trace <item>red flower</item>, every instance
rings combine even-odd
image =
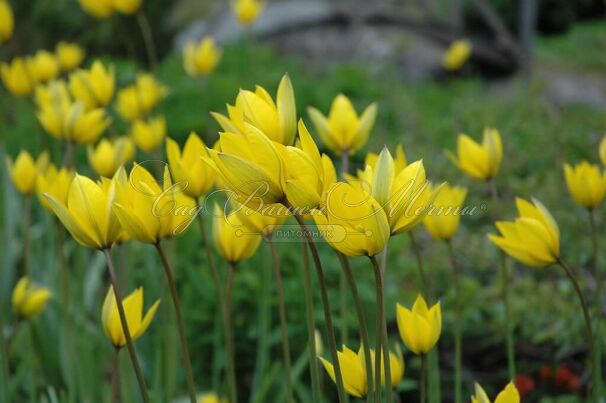
[[[535,389],[535,382],[533,378],[529,376],[521,374],[515,375],[515,382],[514,380],[515,385],[519,392],[521,397],[523,398],[530,392]]]
[[[560,365],[556,371],[554,377],[554,384],[557,386],[566,388],[570,391],[577,391],[581,385],[581,381],[579,376],[571,370],[565,365]]]

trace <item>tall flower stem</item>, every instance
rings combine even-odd
[[[120,385],[119,362],[119,355],[120,349],[116,347],[115,351],[114,356],[112,363],[111,391],[111,401],[118,403],[120,402]]]
[[[301,244],[302,248],[304,268],[304,281],[305,303],[305,308],[308,336],[309,363],[312,386],[313,402],[321,402],[320,381],[317,360],[317,356],[315,340],[315,325],[313,301],[311,274],[307,242]]]
[[[7,343],[4,336],[5,334],[5,329],[6,325],[4,321],[4,315],[0,315],[0,359],[2,362],[2,367],[0,371],[2,371],[2,376],[0,379],[1,383],[0,386],[0,390],[2,393],[1,397],[3,397],[5,401],[9,401],[10,397],[9,396],[8,383],[10,367],[8,362],[9,356],[7,347]]]
[[[427,355],[422,353],[421,358],[421,363],[420,386],[420,403],[426,403],[427,375]]]
[[[412,230],[408,231],[411,247],[416,259],[421,283],[422,292],[425,298],[428,299],[430,298],[429,291],[429,285],[426,276],[422,259],[420,247],[417,242],[414,234]]]
[[[30,273],[30,231],[32,208],[32,195],[27,195],[24,199],[23,229],[22,238],[23,267],[23,274],[28,277]]]
[[[291,365],[291,361],[286,314],[284,299],[282,282],[280,270],[279,261],[276,250],[275,245],[270,236],[266,238],[269,245],[273,263],[278,299],[280,323],[281,335],[282,341],[283,357],[286,375],[286,387],[288,399],[289,402],[294,402],[291,374],[292,374]]]
[[[347,345],[348,341],[348,317],[347,288],[347,284],[346,280],[342,274],[339,278],[339,291],[340,309],[339,313],[340,319],[340,332],[341,340],[343,344]],[[349,173],[349,152],[345,149],[341,154],[341,176],[344,180],[346,174]]]
[[[309,246],[315,266],[321,293],[326,324],[329,348],[334,368],[338,394],[339,402],[346,402],[346,397],[345,393],[341,368],[338,358],[332,316],[323,269],[315,243],[311,237],[309,230],[302,217],[297,214],[293,214],[299,225]],[[315,361],[316,357],[312,359]]]
[[[143,401],[147,403],[150,401],[147,388],[134,346],[124,310],[121,293],[117,284],[115,270],[112,258],[110,253],[109,248],[104,248],[103,252],[105,256],[111,283],[115,297],[121,325],[125,336],[127,348],[131,362],[133,366],[142,397]]]
[[[153,37],[153,33],[148,19],[146,15],[141,11],[137,13],[136,17],[143,39],[148,59],[149,65],[152,70],[156,67],[157,63],[157,56],[155,43]]]
[[[455,403],[461,403],[461,388],[462,348],[462,337],[461,314],[461,291],[458,266],[456,262],[454,251],[451,240],[447,240],[446,242],[448,249],[450,261],[453,272],[453,280],[455,292],[455,321],[454,325],[455,347]]]
[[[600,334],[601,316],[601,310],[602,280],[599,269],[599,250],[595,214],[593,209],[588,209],[591,230],[591,234],[593,254],[593,273],[595,284],[596,284],[594,298],[594,334],[597,340]],[[594,395],[603,396],[602,369],[602,364],[601,353],[602,347],[600,342],[594,342],[594,360],[595,360],[593,369]]]
[[[191,403],[197,403],[196,391],[187,341],[180,303],[172,271],[165,253],[159,242],[154,245],[155,246],[155,247],[161,259],[165,275],[168,282],[175,312],[183,357],[183,364],[185,368],[188,390]]]
[[[596,382],[595,375],[595,370],[594,366],[595,362],[595,341],[593,335],[593,330],[588,305],[574,274],[569,265],[562,259],[558,258],[557,262],[565,272],[572,284],[580,301],[585,321],[587,336],[589,344],[589,353],[594,382]],[[601,398],[594,390],[592,395],[594,402],[599,403]]]
[[[384,297],[384,274],[379,265],[375,256],[368,256],[371,262],[374,270],[376,290],[376,340],[375,363],[375,383],[377,392],[375,396],[377,402],[381,402],[381,354],[383,354],[384,374],[386,386],[386,394],[388,402],[393,402],[391,387],[391,374],[389,352],[389,347],[386,332],[386,321]]]
[[[386,386],[388,402],[393,402],[392,394],[390,358],[390,353],[387,329],[387,319],[385,303],[385,281],[387,265],[389,242],[387,242],[382,253],[382,256],[380,264],[380,271],[382,278],[383,301],[382,305],[383,315],[382,331],[381,333],[383,349],[384,365],[384,373],[389,375],[385,377]]]
[[[507,265],[506,255],[503,251],[499,251],[500,256],[499,263],[500,263],[502,287],[502,294],[503,304],[505,308],[506,336],[506,345],[509,379],[515,379],[516,370],[515,357],[515,343],[513,331],[514,327],[512,317],[510,297],[509,287],[510,279],[510,274]],[[498,220],[500,213],[499,196],[495,180],[493,178],[489,183],[494,212],[492,217],[494,221]]]
[[[364,349],[365,369],[367,376],[367,385],[368,395],[367,393],[368,402],[372,402],[374,387],[374,383],[371,374],[373,373],[368,336],[368,330],[362,302],[360,298],[355,279],[353,275],[349,261],[347,257],[341,253],[337,252],[343,271],[344,276],[348,282],[354,302],[358,319],[360,330],[360,335],[363,351]]]
[[[225,341],[228,359],[227,364],[228,380],[230,395],[230,403],[237,403],[237,388],[235,366],[235,356],[233,336],[232,308],[233,290],[233,286],[236,264],[232,262],[229,262],[228,274],[227,277],[226,298],[224,306],[225,311],[224,315],[225,321]]]

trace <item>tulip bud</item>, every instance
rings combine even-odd
[[[87,152],[88,160],[91,167],[97,175],[108,178],[113,177],[117,170],[122,166],[133,160],[135,152],[135,146],[133,142],[129,137],[124,136],[113,140],[102,139],[96,146],[88,145]]]
[[[95,18],[102,19],[108,18],[113,13],[114,9],[114,0],[79,0],[80,5],[83,10],[84,11]]]
[[[180,183],[184,193],[189,196],[197,200],[211,189],[215,181],[216,173],[209,165],[202,160],[202,157],[209,158],[204,141],[195,133],[191,132],[181,152],[178,145],[174,140],[168,138],[166,144],[166,152],[171,174],[175,182]]]
[[[397,320],[397,324],[401,338],[404,343],[409,350],[418,355],[427,354],[436,344],[441,334],[442,322],[441,310],[439,301],[429,309],[423,297],[419,294],[411,310],[408,309],[397,303],[397,310],[396,314]]]
[[[210,74],[216,67],[220,60],[222,55],[222,51],[216,44],[214,38],[207,36],[196,43],[195,42],[189,43],[185,46],[183,53],[183,62],[185,71],[192,77],[203,76]]]
[[[38,174],[37,179],[36,190],[39,201],[46,209],[52,212],[52,209],[46,198],[43,194],[49,194],[62,203],[66,205],[70,186],[76,172],[65,168],[58,169],[51,163],[46,169]]]
[[[213,237],[216,248],[220,255],[229,262],[234,264],[252,257],[260,244],[262,238],[260,234],[251,230],[246,226],[239,213],[232,213],[225,215],[221,208],[215,204],[213,222]]]
[[[239,22],[243,25],[248,25],[255,21],[265,6],[265,2],[258,0],[236,0],[230,4],[232,4],[232,9],[235,15]]]
[[[49,299],[52,298],[52,294],[50,290],[46,288],[38,287],[31,283],[28,277],[26,276],[19,280],[13,290],[12,297],[12,301],[13,311],[20,317],[27,319],[32,319],[43,311]]]
[[[33,56],[31,60],[32,64],[32,71],[36,81],[40,82],[44,82],[55,78],[59,75],[60,71],[60,67],[59,62],[54,54],[45,50],[40,50]]]
[[[447,151],[447,155],[460,170],[475,179],[490,180],[495,177],[499,170],[502,158],[502,146],[500,134],[496,129],[486,128],[484,131],[482,144],[479,144],[465,134],[460,134],[458,138],[457,149],[457,156],[454,156],[451,152]]]
[[[442,66],[445,70],[452,71],[459,70],[469,59],[472,53],[472,43],[468,40],[457,40],[452,43],[444,54],[442,61]]]
[[[425,217],[423,222],[428,233],[435,239],[444,240],[448,240],[452,238],[457,230],[460,222],[461,214],[461,208],[465,200],[467,189],[461,187],[451,186],[447,184],[443,184],[436,197],[427,216]],[[430,186],[430,191],[434,192],[434,186]]]
[[[56,57],[58,61],[62,71],[67,72],[71,71],[79,66],[82,62],[85,56],[85,52],[83,48],[78,45],[74,43],[68,43],[62,41],[57,44],[55,50]]]
[[[584,161],[573,167],[568,164],[564,164],[564,170],[567,187],[575,202],[581,206],[588,209],[592,209],[598,206],[602,201],[606,192],[606,173],[602,171],[599,166]]]
[[[6,162],[7,170],[16,189],[23,195],[31,195],[36,189],[36,180],[38,175],[45,170],[48,164],[49,158],[48,152],[44,152],[39,155],[35,162],[33,158],[27,151],[21,150],[14,162],[10,157],[6,157]]]
[[[5,0],[0,0],[0,44],[1,44],[7,41],[12,37],[14,28],[14,18],[12,10],[9,3]]]
[[[0,64],[0,71],[3,83],[7,90],[14,96],[23,97],[31,95],[37,83],[31,60],[19,57],[15,57],[9,64],[5,63]]]
[[[89,69],[81,69],[71,74],[69,78],[69,88],[74,98],[84,103],[87,109],[90,110],[107,106],[111,103],[115,89],[115,73],[113,65],[106,68],[100,61],[96,60]]]
[[[138,120],[132,123],[130,134],[138,147],[147,152],[152,152],[160,147],[166,135],[166,122],[165,117],[162,116],[153,118],[146,121],[142,120]]]

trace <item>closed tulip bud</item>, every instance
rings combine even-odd
[[[232,9],[238,21],[243,25],[248,25],[255,21],[265,6],[265,2],[258,0],[234,0],[231,4]]]
[[[108,178],[112,178],[117,171],[121,166],[125,165],[133,160],[135,153],[135,146],[132,140],[128,137],[124,136],[113,140],[103,139],[95,146],[89,145],[87,149],[88,160],[91,167],[97,175]]]
[[[160,147],[166,135],[166,122],[165,117],[162,116],[153,118],[146,121],[142,120],[138,120],[132,123],[130,134],[137,146],[141,149],[147,152],[151,152],[154,151]]]
[[[111,103],[115,89],[115,71],[113,66],[105,67],[101,62],[96,60],[89,69],[81,69],[71,74],[69,78],[69,84],[70,90],[74,98],[82,102],[89,110],[101,107],[106,107]]]
[[[271,236],[283,223],[287,219],[286,209],[281,209],[281,211],[265,210],[254,210],[242,205],[233,202],[234,208],[233,212],[235,212],[239,215],[239,219],[243,222],[248,231],[259,234],[266,238]]]
[[[520,403],[520,395],[514,383],[510,382],[498,395],[494,401],[494,403]],[[475,383],[475,392],[471,399],[472,403],[491,403],[491,401],[488,397],[486,393],[481,386],[477,383]]]
[[[72,102],[67,101],[58,105],[48,104],[43,105],[38,111],[38,119],[47,133],[54,137],[81,144],[89,144],[96,141],[110,124],[111,120],[106,114],[105,110],[101,108],[88,111],[80,101]]]
[[[123,298],[122,302],[129,332],[133,341],[142,336],[149,326],[160,304],[160,300],[156,300],[143,316],[144,293],[143,288],[139,287],[129,295]],[[110,286],[103,303],[102,312],[102,322],[105,335],[116,349],[123,348],[126,344],[126,339],[120,319],[116,298],[112,287]]]
[[[364,351],[361,347],[357,353],[345,346],[344,345],[342,351],[338,351],[337,354],[342,374],[345,391],[350,395],[359,398],[363,398],[367,396],[368,392],[368,386],[367,381],[369,376],[374,376],[374,374],[367,374],[365,364]],[[389,352],[391,371],[391,382],[392,388],[396,388],[403,378],[404,372],[404,361],[400,351],[397,349],[396,354]],[[335,382],[335,374],[333,364],[321,357],[319,358],[331,379]],[[381,385],[385,387],[384,360],[383,355],[381,353]],[[370,352],[373,371],[374,371],[375,351],[371,349]]]
[[[374,198],[360,187],[345,182],[336,182],[327,192],[325,206],[320,210],[315,210],[312,215],[315,222],[325,240],[335,249],[348,256],[374,256],[383,250],[390,236],[389,223],[386,214]]]
[[[367,142],[370,132],[374,125],[377,113],[377,104],[373,103],[368,106],[359,117],[350,100],[344,94],[340,94],[333,100],[328,117],[324,116],[320,111],[312,107],[308,108],[308,114],[324,144],[336,154],[341,156],[344,152],[352,155],[363,147]]]
[[[32,71],[34,76],[38,82],[44,82],[55,78],[59,75],[60,71],[60,67],[59,62],[55,55],[48,51],[44,50],[40,50],[32,57],[31,61]]]
[[[296,109],[294,91],[289,77],[286,73],[280,81],[275,102],[267,91],[262,86],[257,86],[254,92],[247,90],[241,90],[238,95],[234,106],[227,105],[229,118],[216,112],[211,114],[221,126],[225,132],[244,134],[250,130],[249,126],[252,126],[263,133],[273,141],[286,145],[290,145],[294,142],[297,128]]]
[[[137,76],[135,84],[131,85],[120,90],[117,96],[117,103],[116,107],[119,114],[122,118],[130,122],[143,118],[167,95],[168,91],[166,87],[155,79],[151,74],[141,74]]]
[[[82,62],[85,56],[85,52],[83,48],[77,44],[73,43],[64,42],[62,41],[57,44],[55,48],[55,53],[61,69],[62,71],[67,72],[71,71],[79,66]]]
[[[606,165],[606,135],[605,135],[600,143],[599,148],[599,154],[600,160],[605,167]]]
[[[12,10],[9,3],[4,0],[0,0],[0,44],[7,41],[12,37],[14,28],[14,18]]]
[[[12,304],[13,310],[17,316],[27,319],[32,319],[43,311],[46,306],[49,299],[52,298],[52,294],[50,290],[46,288],[36,286],[30,282],[29,278],[26,275],[19,280],[13,290],[12,297]]]
[[[443,184],[437,194],[428,214],[424,219],[424,224],[427,231],[434,239],[445,240],[449,240],[453,237],[457,230],[460,222],[461,214],[461,209],[466,197],[467,189],[462,187],[452,186],[447,184]],[[430,186],[431,192],[434,192],[435,186]]]
[[[204,393],[198,396],[197,399],[197,403],[228,403],[228,400],[225,398],[220,396],[213,392],[207,392],[209,393]]]
[[[557,261],[560,255],[560,234],[558,226],[553,217],[541,202],[533,198],[531,203],[519,197],[516,201],[519,217],[512,222],[501,221],[495,224],[501,235],[489,234],[489,239],[507,254],[526,265],[533,267],[544,267]]]
[[[458,138],[457,151],[458,156],[454,156],[451,152],[447,151],[447,155],[460,170],[475,179],[489,180],[495,177],[499,170],[502,158],[502,147],[501,138],[499,132],[495,129],[486,128],[484,131],[482,144],[479,144],[465,134],[460,134]]]
[[[131,15],[137,13],[141,6],[143,0],[114,0],[113,5],[116,10],[117,11],[123,14]]]
[[[606,173],[602,171],[599,166],[584,161],[574,167],[564,163],[564,169],[566,182],[568,189],[574,200],[578,204],[582,207],[589,209],[593,209],[601,203],[606,193]]]
[[[216,44],[215,39],[209,36],[206,36],[198,42],[191,42],[186,45],[183,52],[183,63],[185,71],[192,77],[202,76],[210,74],[216,67],[220,60],[222,55],[222,51]]]
[[[444,54],[442,60],[442,67],[446,70],[451,71],[455,71],[460,69],[469,59],[472,53],[472,43],[468,40],[457,40],[452,43]]]
[[[195,217],[195,201],[183,194],[181,187],[171,181],[168,168],[165,168],[162,187],[156,180],[143,166],[135,163],[128,177],[123,168],[119,169],[114,178],[116,185],[116,197],[114,205],[114,211],[127,234],[131,238],[140,242],[155,244],[164,238],[177,236],[184,232],[189,226]]]
[[[79,0],[80,5],[84,12],[98,19],[104,19],[110,17],[114,11],[114,0]]]
[[[49,159],[48,151],[41,153],[35,161],[31,155],[26,150],[21,150],[14,162],[10,157],[6,157],[6,162],[7,170],[16,189],[22,194],[27,196],[33,194],[36,189],[36,180],[38,175],[47,167]]]
[[[397,317],[397,324],[401,338],[404,343],[409,350],[418,355],[426,354],[435,346],[441,334],[442,324],[442,318],[440,305],[439,301],[429,309],[423,297],[419,295],[415,301],[411,310],[408,309],[397,303],[396,315]]]
[[[221,256],[229,262],[234,264],[252,257],[258,248],[262,239],[260,234],[248,228],[238,212],[233,212],[227,215],[225,215],[221,208],[215,204],[213,222],[213,237],[216,249]]]
[[[48,194],[52,196],[62,204],[66,204],[67,202],[70,186],[76,172],[63,167],[59,169],[52,164],[50,164],[47,169],[39,173],[37,177],[36,190],[39,201],[46,209],[52,212],[52,209],[47,199],[43,194]]]
[[[32,94],[37,83],[34,73],[31,60],[19,57],[15,57],[9,64],[5,63],[0,64],[0,71],[3,83],[6,89],[13,95],[20,97],[28,96]]]
[[[43,193],[52,210],[77,242],[84,246],[96,249],[108,248],[120,238],[121,228],[112,208],[115,195],[115,184],[113,180],[102,178],[101,183],[97,183],[86,177],[76,174],[70,185],[67,199],[65,203],[48,193]]]
[[[171,173],[174,180],[180,184],[185,194],[197,200],[211,189],[215,181],[216,173],[208,164],[203,161],[201,157],[209,157],[204,141],[195,133],[191,132],[184,146],[182,152],[174,140],[168,138],[166,144],[166,153]]]

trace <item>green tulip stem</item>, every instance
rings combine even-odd
[[[136,16],[137,22],[139,26],[142,36],[148,59],[150,69],[152,70],[156,67],[158,62],[156,48],[150,23],[147,17],[143,11],[139,11]]]
[[[419,244],[418,245],[412,229],[408,233],[410,241],[411,248],[415,256],[417,262],[417,266],[421,283],[422,294],[427,301],[430,301],[429,288],[429,284],[425,272],[421,254],[421,250]]]
[[[275,244],[272,240],[270,235],[266,238],[269,245],[273,263],[278,298],[280,325],[281,335],[282,341],[283,357],[286,374],[286,387],[288,399],[289,402],[294,402],[292,382],[291,375],[292,377],[291,361],[286,313],[283,290],[282,280],[280,270],[279,261],[276,250]]]
[[[23,276],[30,276],[30,230],[32,210],[32,195],[26,195],[24,199],[23,229],[22,236],[22,245],[23,267]]]
[[[347,398],[345,393],[341,367],[338,359],[336,342],[331,310],[324,273],[317,249],[315,243],[310,234],[309,229],[305,223],[303,218],[298,214],[293,214],[299,225],[309,246],[315,266],[319,284],[323,306],[328,338],[329,349],[331,353],[337,386],[338,396],[340,402],[345,402]],[[287,207],[290,207],[287,201]]]
[[[139,362],[128,325],[123,305],[122,297],[119,288],[117,284],[115,270],[112,258],[109,249],[104,247],[103,252],[105,256],[111,283],[114,293],[121,325],[125,336],[127,348],[131,362],[133,366],[142,397],[143,401],[147,403],[150,401],[147,388]]]
[[[595,284],[594,305],[594,332],[596,339],[599,338],[600,332],[601,303],[602,287],[602,281],[599,270],[599,249],[595,214],[593,209],[588,209],[591,232],[593,255],[593,272]],[[601,397],[603,394],[601,352],[601,343],[597,342],[593,344],[595,351],[594,376],[593,380],[594,384],[594,393]]]
[[[164,272],[170,288],[173,305],[175,311],[183,358],[183,364],[185,369],[189,396],[192,403],[197,403],[196,391],[188,346],[186,336],[184,323],[182,315],[182,311],[172,271],[165,253],[159,242],[156,242],[155,247],[161,259]]]
[[[342,274],[339,278],[340,314],[340,325],[341,343],[347,345],[348,343],[348,316],[349,308],[348,310],[347,291],[347,281]],[[341,176],[345,181],[345,176],[349,171],[349,152],[345,149],[341,154]]]
[[[360,330],[360,335],[362,346],[364,353],[365,365],[365,369],[367,376],[367,402],[369,403],[373,401],[374,383],[371,374],[373,373],[369,342],[368,337],[368,329],[363,306],[348,258],[344,254],[337,252],[343,271],[344,276],[349,286],[355,306]]]
[[[421,354],[421,361],[420,388],[420,403],[426,403],[427,376],[427,355],[425,354]]]
[[[72,140],[66,140],[65,143],[65,147],[63,157],[62,166],[67,168],[69,169],[73,169],[74,167],[75,145],[75,142]]]
[[[317,362],[317,356],[315,338],[315,326],[312,287],[312,283],[308,249],[307,242],[301,244],[302,246],[303,261],[304,265],[304,281],[305,303],[305,309],[307,326],[310,374],[312,383],[313,402],[321,402],[320,380]]]
[[[115,351],[114,356],[112,363],[111,387],[111,401],[118,403],[120,402],[120,385],[119,362],[119,355],[120,349],[116,347]]]
[[[228,380],[230,395],[230,403],[237,403],[237,389],[235,365],[235,352],[233,336],[232,304],[233,302],[233,290],[234,276],[237,263],[229,262],[226,291],[226,297],[224,307],[225,311],[224,313],[225,323],[224,325],[225,341],[227,352],[227,364]]]
[[[453,272],[453,280],[455,292],[455,319],[454,326],[455,348],[455,403],[461,403],[461,380],[462,358],[462,337],[461,314],[461,290],[458,266],[456,262],[454,251],[451,240],[446,240],[446,242],[448,249],[450,261]]]
[[[4,315],[0,313],[0,359],[2,362],[2,366],[0,370],[2,371],[2,375],[0,379],[1,382],[0,387],[0,397],[2,397],[4,401],[10,401],[8,388],[9,382],[9,374],[10,368],[8,360],[9,360],[9,356],[7,347],[7,343],[5,339],[5,332],[6,324],[4,321]]]

